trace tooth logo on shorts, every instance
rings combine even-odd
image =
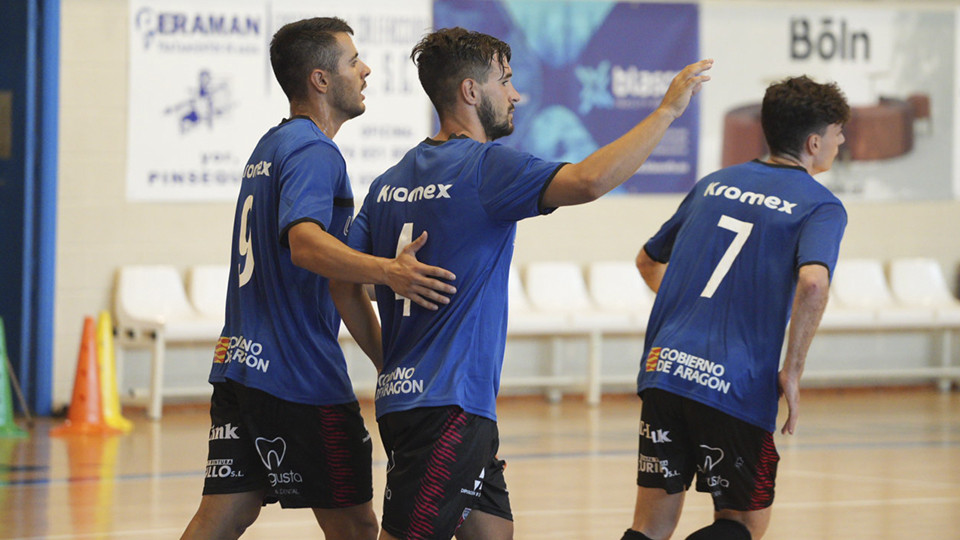
[[[722,449],[714,448],[704,445],[700,445],[700,448],[704,449],[704,463],[702,467],[698,467],[700,471],[705,473],[710,471],[721,462],[724,456]]]
[[[286,443],[282,437],[277,437],[273,439],[266,439],[259,436],[255,441],[256,449],[265,467],[269,470],[273,470],[279,467],[282,462],[285,455],[286,447]]]

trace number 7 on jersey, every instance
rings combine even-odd
[[[725,276],[729,271],[734,261],[739,254],[747,240],[753,228],[753,224],[748,222],[741,221],[726,215],[722,215],[718,223],[718,227],[726,229],[737,234],[721,258],[714,270],[700,296],[707,298],[711,298]]]

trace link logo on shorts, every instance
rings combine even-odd
[[[303,480],[301,473],[293,471],[280,472],[280,466],[286,453],[286,441],[281,437],[277,437],[273,439],[267,439],[259,436],[255,441],[255,445],[262,462],[269,472],[268,478],[272,487],[276,487],[279,484],[301,484]],[[295,489],[291,488],[288,493],[296,494],[300,493]]]

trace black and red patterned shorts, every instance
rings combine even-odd
[[[465,412],[456,406],[421,408],[387,414],[378,419],[381,436],[388,459],[382,526],[385,531],[398,538],[411,539],[450,539],[472,509],[513,521],[503,472],[506,464],[495,456],[500,443],[497,426],[493,420]]]
[[[211,419],[204,495],[234,493],[265,490],[264,504],[278,502],[285,508],[346,508],[372,500],[372,442],[363,422],[357,402],[327,406],[313,406],[286,401],[261,391],[228,380],[223,383],[215,383],[211,403]]]
[[[638,486],[663,489],[672,494],[688,490],[696,473],[698,491],[712,494],[715,510],[728,509],[740,511],[760,510],[771,505],[774,497],[774,486],[779,456],[775,447],[772,433],[693,400],[660,389],[646,389],[642,396],[643,402],[639,437]]]

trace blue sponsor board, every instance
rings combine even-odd
[[[696,4],[644,4],[605,2],[536,2],[513,0],[437,0],[434,5],[434,26],[438,28],[459,26],[493,35],[512,45],[513,82],[523,97],[515,115],[515,133],[500,142],[550,160],[579,161],[604,144],[613,141],[655,110],[674,75],[683,67],[699,59],[699,11]],[[645,165],[616,192],[621,193],[686,192],[696,181],[699,120],[698,102],[696,98],[683,116],[675,122]]]

